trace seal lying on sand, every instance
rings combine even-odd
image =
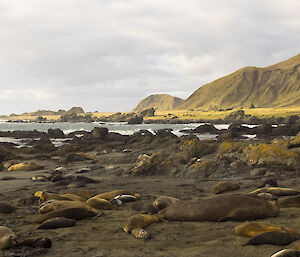
[[[130,191],[126,190],[113,190],[115,191],[106,192],[95,195],[94,197],[98,197],[109,201],[115,198],[116,196],[121,195],[132,195],[137,199],[141,198],[139,197],[141,196],[137,193],[134,193]]]
[[[9,228],[5,226],[0,226],[0,250],[5,249],[7,249],[11,247],[15,242],[16,236],[14,232]]]
[[[251,194],[256,195],[260,193],[269,193],[276,196],[285,196],[296,195],[300,194],[300,192],[296,190],[289,188],[271,187],[263,187],[265,188],[260,188],[253,191],[248,194]]]
[[[211,193],[218,194],[228,191],[233,191],[238,189],[241,187],[236,183],[235,183],[227,181],[223,181],[221,182],[220,182],[216,185],[215,186],[212,191],[213,192]]]
[[[42,169],[44,168],[44,166],[40,164],[38,164],[34,162],[23,162],[25,163],[21,163],[15,164],[13,165],[8,168],[8,171],[27,171],[25,170],[32,171]]]
[[[76,221],[73,219],[69,219],[62,217],[59,217],[51,219],[45,221],[41,224],[39,225],[38,229],[54,229],[67,227],[71,227],[76,225]]]
[[[181,201],[180,199],[174,197],[168,196],[159,196],[158,199],[157,197],[153,203],[153,206],[157,208],[159,210],[163,209],[169,206],[170,205],[174,204]]]
[[[69,208],[78,208],[76,207],[82,208],[86,208],[87,210],[96,211],[98,211],[88,204],[84,202],[78,201],[69,201],[61,200],[63,201],[55,200],[53,201],[46,202],[41,205],[39,209],[39,213],[44,214],[46,213],[64,209]]]
[[[249,240],[244,246],[247,245],[259,245],[263,244],[280,245],[287,245],[297,240],[297,238],[293,236],[286,231],[282,232],[283,231],[268,231],[270,232],[265,232],[254,237]]]
[[[197,202],[181,201],[170,206],[160,211],[159,216],[164,219],[171,221],[225,221],[229,220],[238,221],[242,221],[254,219],[262,219],[262,218],[278,216],[279,212],[278,202],[274,201],[270,201],[246,195],[223,195],[203,200]]]
[[[62,200],[71,201],[71,199],[65,196],[55,193],[51,193],[44,191],[37,191],[35,194],[35,196],[39,198],[40,203],[41,203],[51,200]]]
[[[272,255],[270,256],[273,257],[300,257],[300,252],[299,250],[287,249],[285,250],[280,250],[280,251],[275,253]]]
[[[108,200],[97,197],[92,197],[86,201],[86,204],[90,206],[99,210],[110,210],[115,209],[115,206],[108,201]]]
[[[298,238],[300,238],[300,234],[290,228],[286,227],[281,227],[276,225],[268,224],[270,223],[258,222],[247,222],[245,223],[234,227],[234,234],[237,236],[254,237],[260,234],[271,231],[282,231],[280,232],[286,231],[290,234]]]
[[[293,196],[286,198],[279,202],[279,204],[281,208],[296,207],[300,207],[300,195],[296,195],[298,196]]]
[[[68,208],[50,212],[43,214],[38,215],[33,218],[33,222],[37,223],[41,223],[49,219],[59,217],[64,217],[66,218],[78,220],[86,218],[95,216],[101,213],[97,212],[80,207],[76,207],[74,208]]]

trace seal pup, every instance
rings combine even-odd
[[[290,234],[298,238],[300,238],[300,234],[288,227],[283,227],[267,223],[261,222],[247,222],[245,223],[234,227],[234,234],[237,236],[254,237],[265,232],[274,231],[286,231]]]
[[[260,193],[269,193],[276,196],[285,196],[296,195],[300,194],[300,192],[297,190],[289,188],[271,187],[263,187],[265,188],[260,188],[253,191],[248,194],[251,194],[256,195]]]
[[[212,190],[212,193],[217,194],[223,193],[224,192],[238,190],[240,188],[239,184],[228,181],[223,181],[219,182],[217,185],[216,184]]]
[[[0,226],[0,250],[4,249],[8,249],[13,245],[15,244],[16,235],[15,234],[11,229],[5,226]]]
[[[38,229],[54,229],[67,227],[71,227],[76,225],[76,221],[73,219],[69,219],[62,217],[59,217],[55,218],[49,219],[45,221],[38,226]]]
[[[271,255],[271,257],[300,257],[300,251],[298,250],[291,249],[287,249],[285,250],[281,250]]]
[[[10,214],[11,213],[15,212],[15,207],[12,206],[6,203],[0,202],[0,213]]]
[[[163,209],[169,206],[170,205],[180,202],[181,200],[177,198],[170,196],[163,196],[165,195],[157,197],[154,201],[153,204],[154,208],[155,207],[159,210]]]
[[[257,219],[262,219],[268,217],[274,217],[279,215],[279,209],[277,201],[270,201],[246,195],[237,195],[233,194],[231,195],[221,195],[196,202],[188,201],[180,201],[167,207],[167,208],[161,210],[158,215],[163,219],[171,221],[217,221],[221,222],[230,220],[235,221],[241,221]]]
[[[280,245],[287,245],[297,240],[297,238],[293,236],[286,231],[269,231],[260,234],[252,238],[245,244],[242,246],[251,245],[259,245],[263,244]]]

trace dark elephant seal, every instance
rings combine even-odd
[[[229,191],[233,191],[238,189],[241,187],[236,183],[235,183],[228,181],[223,181],[221,182],[220,182],[216,185],[214,187],[212,191],[212,193],[217,194],[218,194]]]
[[[67,227],[71,227],[76,225],[76,221],[73,219],[69,219],[62,217],[58,217],[56,218],[48,219],[38,226],[38,229],[54,229]]]
[[[36,248],[51,248],[52,245],[52,241],[47,237],[37,237],[33,238],[28,238],[24,240],[18,240],[16,244],[16,246],[28,246]]]
[[[164,219],[172,221],[228,221],[226,220],[241,221],[250,220],[278,216],[279,212],[279,209],[277,201],[270,201],[246,195],[236,195],[222,195],[203,200],[197,202],[185,201],[181,201],[167,207],[159,212],[159,216]]]
[[[280,245],[287,245],[297,240],[297,238],[293,236],[286,231],[270,231],[258,235],[252,238],[245,244],[243,245],[259,245],[263,244]]]
[[[153,203],[153,207],[154,206],[159,210],[163,209],[169,206],[170,205],[174,204],[181,201],[180,199],[170,196],[159,196],[158,199],[157,197]]]
[[[0,202],[0,213],[1,213],[9,214],[15,212],[15,207],[11,206],[11,205],[6,203]]]
[[[271,257],[300,257],[300,252],[299,250],[287,249],[285,250],[281,250],[271,255]]]
[[[16,236],[14,232],[9,228],[5,226],[0,226],[0,250],[5,249],[9,249],[15,242]]]
[[[298,196],[292,196],[284,199],[279,202],[280,208],[297,207],[299,208],[300,206],[300,195],[296,195]]]
[[[53,211],[43,214],[37,215],[37,216],[33,218],[33,222],[37,223],[41,223],[49,219],[59,217],[64,217],[66,218],[78,220],[95,216],[99,214],[101,214],[94,211],[86,209],[87,208],[74,207],[76,208],[68,208],[55,211]]]
[[[157,208],[153,205],[154,204],[150,202],[147,202],[143,203],[136,203],[132,205],[132,209],[136,211],[141,212],[143,214],[156,214],[158,212],[158,208]]]
[[[260,188],[253,191],[248,194],[251,194],[256,195],[260,193],[269,193],[276,196],[285,196],[296,195],[300,194],[300,192],[297,190],[289,188],[271,187],[263,187],[265,188]]]

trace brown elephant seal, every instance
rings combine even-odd
[[[55,201],[50,201],[45,203],[40,206],[39,211],[40,214],[44,214],[50,212],[56,211],[68,208],[84,208],[88,210],[94,211],[98,211],[88,204],[84,202],[78,201],[71,201],[61,200],[63,201],[57,200],[53,200]]]
[[[86,204],[90,206],[99,210],[111,210],[117,208],[114,205],[107,200],[106,199],[102,199],[98,197],[92,197],[86,201]]]
[[[11,205],[6,203],[0,202],[0,213],[10,214],[11,213],[15,212],[15,207],[14,207]]]
[[[233,194],[231,195],[221,195],[196,202],[186,201],[181,201],[167,207],[159,212],[159,216],[163,219],[171,221],[228,221],[226,220],[241,221],[250,220],[278,216],[279,212],[278,202],[274,201],[270,201],[246,195],[237,195]]]
[[[92,191],[78,190],[73,191],[75,190],[71,191],[63,192],[62,195],[69,194],[75,195],[82,198],[86,200],[89,198],[93,197],[93,196],[97,195],[97,192]]]
[[[82,219],[96,216],[100,214],[100,212],[97,212],[80,207],[76,207],[72,208],[68,208],[55,211],[52,211],[44,214],[40,214],[36,216],[33,218],[33,222],[37,223],[41,223],[49,219],[59,217],[63,217],[71,219],[80,220]]]
[[[155,207],[159,210],[163,209],[169,206],[170,205],[180,202],[181,200],[177,198],[170,196],[160,196],[154,200],[153,205]]]
[[[34,195],[39,198],[40,203],[41,203],[51,200],[62,200],[71,201],[71,199],[69,198],[56,193],[51,193],[44,191],[37,191]]]
[[[66,197],[73,201],[77,201],[84,202],[87,201],[83,198],[74,194],[69,194],[71,193],[67,194],[69,193],[65,194],[60,194],[64,197]]]
[[[23,162],[25,163],[21,163],[15,164],[13,165],[8,168],[8,171],[33,171],[43,169],[44,167],[43,165],[33,162]]]
[[[154,204],[150,202],[146,202],[144,203],[136,203],[131,206],[133,210],[140,212],[143,214],[156,214],[158,212],[158,208],[157,208],[153,205]]]
[[[237,236],[254,237],[265,232],[274,231],[286,231],[290,234],[298,238],[300,238],[300,234],[288,227],[283,227],[267,223],[261,222],[247,222],[245,223],[234,227],[234,234]]]
[[[11,161],[7,161],[3,163],[3,168],[6,169],[7,169],[13,165],[17,164],[21,162],[20,160],[9,160]]]
[[[271,257],[300,257],[300,251],[298,250],[291,249],[287,249],[285,250],[281,250],[271,255]]]
[[[17,241],[16,246],[27,246],[37,248],[51,248],[52,244],[52,241],[47,237],[36,237],[32,238],[28,238],[23,240],[19,240]]]
[[[130,191],[126,190],[115,190],[113,191],[112,191],[101,193],[97,195],[93,196],[96,197],[98,197],[109,201],[110,200],[114,199],[116,196],[121,195],[132,195],[137,199],[141,198],[139,197],[141,196],[137,193],[134,193]]]
[[[217,194],[224,193],[222,192],[232,191],[236,190],[240,188],[239,184],[228,181],[221,181],[223,182],[219,182],[217,185],[216,184],[212,190],[212,193]]]
[[[284,208],[295,207],[299,208],[300,206],[300,195],[296,195],[298,196],[292,196],[284,199],[279,202],[280,208]]]
[[[16,235],[15,234],[11,229],[5,226],[0,226],[0,250],[4,249],[8,249],[15,244]]]
[[[54,229],[67,227],[71,227],[76,225],[76,221],[73,219],[69,219],[62,217],[59,217],[55,218],[49,219],[45,221],[38,226],[38,229]]]
[[[297,238],[293,236],[286,231],[268,231],[270,232],[265,232],[258,235],[250,239],[244,246],[249,245],[259,245],[263,244],[280,245],[287,245],[297,240]]]
[[[137,214],[132,216],[125,222],[125,223],[123,226],[123,230],[127,233],[133,233],[131,232],[135,229],[143,229],[149,225],[153,223],[157,223],[161,221],[161,220],[158,216],[145,214]],[[138,230],[135,230],[135,233],[138,234]]]
[[[291,243],[291,244],[286,247],[289,249],[295,249],[300,250],[300,240],[297,240]]]
[[[271,187],[263,187],[265,188],[260,188],[253,191],[248,194],[251,194],[256,195],[260,193],[269,193],[276,196],[285,196],[296,195],[300,194],[300,192],[297,190],[289,188]]]

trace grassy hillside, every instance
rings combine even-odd
[[[171,110],[176,108],[181,104],[182,104],[184,100],[177,97],[174,97],[167,94],[153,94],[155,95],[151,95],[144,99],[135,107],[133,111],[138,112],[142,111],[146,109],[153,108],[157,110],[163,111],[166,110]]]
[[[300,54],[290,59],[264,68],[248,67],[243,68],[227,76],[221,78],[211,83],[204,85],[194,92],[183,104],[178,107],[180,109],[185,109],[189,110],[194,109],[204,109],[208,110],[232,108],[249,108],[252,104],[256,107],[287,107],[300,106]]]

